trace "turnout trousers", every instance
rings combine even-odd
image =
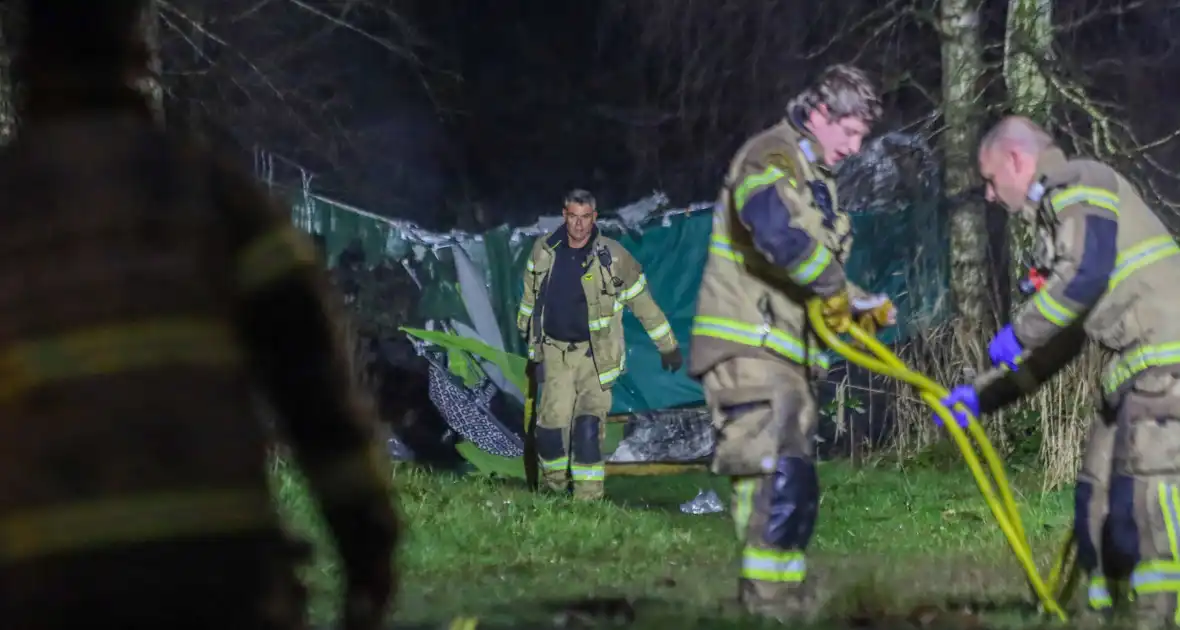
[[[1075,533],[1080,567],[1087,573],[1089,604],[1093,610],[1106,611],[1129,600],[1130,610],[1140,628],[1180,627],[1180,420],[1180,379],[1171,374],[1156,372],[1138,375],[1113,408],[1103,403],[1090,428],[1075,491]]]
[[[296,568],[311,555],[305,545],[282,539],[278,533],[153,542],[25,560],[0,566],[0,617],[5,628],[28,630],[115,628],[122,630],[206,630],[210,628],[239,628],[243,630],[305,630],[306,591],[296,576]]]
[[[735,358],[720,363],[700,378],[718,438],[710,470],[715,474],[729,477],[733,486],[731,512],[737,535],[742,546],[737,598],[749,612],[776,618],[792,618],[810,613],[804,589],[806,574],[805,553],[815,527],[820,495],[815,459],[815,434],[817,423],[817,406],[806,366],[768,359]]]
[[[562,492],[568,491],[572,480],[574,498],[594,500],[604,496],[605,471],[601,440],[601,430],[612,403],[611,391],[601,385],[589,342],[572,343],[546,339],[542,346],[542,387],[536,432],[536,448],[544,481],[549,488]]]

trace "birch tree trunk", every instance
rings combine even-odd
[[[988,255],[988,229],[983,200],[971,191],[978,188],[977,157],[975,151],[980,133],[981,113],[978,89],[984,74],[978,0],[941,0],[939,24],[941,34],[943,119],[946,127],[940,138],[945,162],[944,189],[954,204],[950,209],[950,266],[952,298],[959,316],[960,332],[976,338],[981,330],[989,330],[994,325]]]
[[[149,52],[149,74],[138,80],[137,87],[148,99],[156,120],[160,125],[164,124],[164,93],[161,78],[161,67],[159,40],[159,8],[156,0],[150,0],[146,4],[143,12],[140,17],[141,38],[147,44]]]
[[[10,18],[11,6],[0,7],[0,146],[7,144],[11,139],[15,131],[16,121],[15,88],[12,78],[11,65],[11,52],[9,44],[12,20]]]
[[[1052,13],[1052,0],[1009,0],[1004,47],[1003,74],[1011,112],[1028,117],[1043,126],[1049,122],[1051,104],[1048,82],[1041,69],[1041,64],[1050,57],[1053,38]],[[1019,220],[1009,220],[1007,232],[1008,240],[1008,251],[1005,257],[1010,266],[1009,276],[1015,289],[1026,272],[1033,245],[1033,234],[1030,226]],[[1014,289],[1010,296],[1010,303],[1016,305],[1026,299]]]

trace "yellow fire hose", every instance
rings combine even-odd
[[[1073,592],[1077,575],[1072,534],[1068,537],[1056,558],[1047,585],[1038,572],[1024,528],[1001,461],[976,418],[960,405],[959,409],[967,411],[968,423],[967,429],[987,464],[991,479],[985,472],[966,434],[956,421],[952,412],[940,401],[949,395],[949,391],[920,373],[911,370],[892,352],[867,331],[854,324],[847,333],[867,350],[867,354],[843,341],[824,323],[822,299],[816,298],[808,302],[807,309],[810,323],[820,338],[831,348],[850,362],[872,371],[904,382],[915,388],[924,402],[929,405],[940,418],[959,448],[985,500],[1024,571],[1043,611],[1054,615],[1063,622],[1068,618],[1062,606]]]

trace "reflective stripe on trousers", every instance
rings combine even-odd
[[[766,582],[791,583],[799,583],[804,581],[806,573],[806,563],[803,553],[798,551],[770,550],[747,546],[743,549],[742,558],[741,578]]]
[[[1180,491],[1175,485],[1160,483],[1158,487],[1158,502],[1164,519],[1171,560],[1151,560],[1138,563],[1132,572],[1131,585],[1135,595],[1160,594],[1171,594],[1180,599]],[[1180,605],[1176,606],[1174,622],[1180,625]]]
[[[1106,579],[1101,576],[1096,576],[1091,578],[1087,590],[1089,607],[1094,611],[1104,610],[1111,607],[1113,603],[1111,596],[1107,587]]]
[[[574,463],[570,465],[571,478],[575,481],[602,481],[605,477],[605,467],[601,464],[582,464]]]

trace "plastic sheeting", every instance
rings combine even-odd
[[[624,432],[624,437],[607,461],[617,463],[650,462],[693,462],[709,458],[712,454],[715,446],[715,437],[708,410],[704,408],[690,408],[655,411],[636,414],[628,419]]]
[[[360,243],[370,261],[376,255],[394,258],[411,270],[423,291],[416,310],[422,320],[466,325],[484,343],[522,358],[526,348],[514,325],[525,263],[534,240],[560,225],[560,217],[542,217],[533,225],[514,228],[503,226],[482,234],[430,233],[408,222],[385,219],[305,192],[292,213],[294,223],[322,237],[330,261],[352,242]],[[867,290],[891,296],[898,308],[901,326],[886,330],[881,338],[889,344],[943,316],[947,281],[945,223],[939,209],[938,165],[928,147],[917,136],[893,133],[872,140],[861,154],[843,163],[838,175],[838,198],[852,213],[856,245],[848,263],[848,275]],[[711,230],[711,204],[697,204],[681,209],[667,209],[667,199],[658,193],[600,219],[602,233],[619,240],[645,268],[653,298],[665,312],[685,354]],[[625,414],[703,403],[700,386],[683,371],[672,375],[661,370],[659,354],[638,322],[629,312],[624,318],[628,371],[615,385],[612,413]],[[506,384],[513,380],[504,374],[504,387],[515,399],[523,389]],[[500,343],[493,338],[497,329]]]

